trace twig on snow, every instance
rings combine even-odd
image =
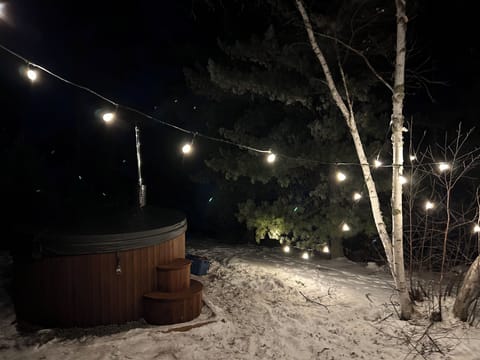
[[[389,314],[383,318],[377,321],[377,323],[380,323],[386,320],[392,316],[394,314],[392,313]]]
[[[326,305],[314,300],[309,298],[306,296],[300,291],[298,292],[304,297],[306,301],[311,302],[318,305],[323,306],[327,311],[328,313],[329,311],[328,306],[326,306]]]

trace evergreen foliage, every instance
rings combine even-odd
[[[187,82],[194,91],[210,99],[208,127],[212,133],[241,144],[267,149],[303,160],[281,157],[273,164],[268,164],[259,154],[246,152],[230,147],[219,147],[205,163],[218,175],[209,175],[222,184],[220,191],[235,194],[233,198],[238,202],[237,219],[254,231],[257,242],[267,238],[282,240],[302,248],[319,250],[328,243],[332,249],[338,249],[342,239],[374,234],[375,230],[359,166],[346,167],[331,165],[339,161],[358,163],[348,131],[324,84],[322,72],[315,60],[293,13],[278,11],[284,3],[275,1],[272,8],[266,9],[259,5],[257,9],[266,13],[262,31],[253,31],[248,39],[236,40],[234,28],[227,39],[218,40],[220,54],[203,65],[184,70]],[[347,73],[349,90],[355,102],[358,125],[367,146],[368,155],[372,160],[381,150],[387,158],[386,134],[389,121],[389,102],[378,82],[358,57],[346,54],[345,49],[329,39],[322,39],[326,45],[328,56],[339,56]],[[380,10],[370,1],[366,6],[356,5],[346,15],[346,6],[327,9],[328,15],[317,15],[314,19],[330,35],[334,34],[354,46],[358,45],[354,38],[361,38],[360,45],[383,65],[382,42],[391,41],[391,34],[385,31],[375,35],[378,41],[374,42],[371,26]],[[387,201],[390,182],[390,169],[378,169],[376,179],[381,196]],[[363,17],[364,30],[353,32],[349,27],[366,13],[372,12],[369,19]],[[334,180],[337,169],[347,173],[347,180],[339,184]],[[351,196],[358,190],[365,197],[356,203]],[[349,223],[350,232],[342,232],[342,223]],[[343,16],[343,22],[336,21],[334,15]],[[331,256],[343,256],[342,252]]]

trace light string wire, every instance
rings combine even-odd
[[[36,68],[69,85],[75,87],[91,94],[113,105],[116,109],[121,108],[136,114],[160,124],[177,130],[181,132],[200,137],[208,140],[233,146],[237,148],[262,154],[272,154],[272,149],[266,150],[260,149],[255,147],[208,135],[195,131],[190,130],[160,119],[136,108],[118,103],[86,86],[77,83],[69,80],[38,64],[33,62],[21,55],[0,43],[0,48],[9,54],[23,61],[30,67]],[[283,154],[275,153],[276,156],[286,159],[295,161],[310,162],[318,165],[331,166],[359,166],[380,167],[389,168],[402,165],[388,164],[384,164],[377,166],[368,163],[348,162],[326,162],[318,160],[291,156]],[[437,165],[441,162],[433,162],[421,165]],[[404,167],[409,167],[414,165],[403,164]]]
[[[26,63],[29,68],[36,68],[69,85],[89,93],[105,101],[114,106],[116,110],[121,108],[163,125],[193,136],[193,140],[197,136],[215,142],[227,144],[241,149],[263,154],[273,154],[279,157],[289,160],[315,163],[316,165],[337,166],[367,166],[377,168],[390,168],[398,166],[411,167],[438,165],[444,164],[444,162],[434,162],[418,164],[387,164],[377,165],[377,164],[346,162],[323,162],[318,160],[299,157],[295,157],[283,154],[272,153],[271,149],[265,150],[234,142],[229,140],[208,135],[187,129],[157,118],[147,113],[136,108],[118,103],[88,87],[69,80],[38,64],[31,61],[0,43],[0,49],[1,49],[14,57],[21,60]],[[385,145],[390,129],[390,124],[385,135],[385,140],[376,158],[377,161]],[[344,221],[342,231],[349,231],[350,227]],[[477,224],[473,232],[480,232],[480,228]],[[301,256],[307,260],[309,257],[308,253],[305,253]],[[293,244],[290,244],[293,248],[299,248]],[[311,252],[313,249],[302,249]],[[331,252],[330,251],[327,244],[327,253]],[[349,229],[344,229],[346,225]]]

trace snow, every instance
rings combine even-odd
[[[203,282],[205,305],[199,318],[189,323],[172,326],[153,326],[140,321],[122,325],[103,326],[85,329],[33,329],[29,332],[21,332],[16,328],[14,311],[8,291],[12,261],[5,252],[0,259],[0,359],[159,359],[163,360],[182,359],[371,359],[480,359],[480,329],[457,321],[450,315],[451,299],[446,300],[445,321],[431,325],[426,316],[422,316],[431,304],[427,302],[418,305],[419,313],[414,320],[407,322],[398,320],[394,309],[395,297],[390,277],[382,268],[371,264],[356,264],[346,259],[330,260],[318,259],[302,260],[299,253],[283,254],[279,248],[266,248],[253,245],[231,245],[219,244],[203,239],[187,241],[187,252],[208,257],[211,263],[207,276],[191,276]],[[185,325],[195,325],[188,330]]]

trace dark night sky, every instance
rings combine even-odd
[[[209,53],[215,51],[216,36],[221,34],[222,19],[209,21],[207,12],[196,12],[197,22],[192,15],[192,1],[151,1],[119,2],[84,1],[80,2],[19,0],[7,2],[7,18],[0,25],[0,42],[31,60],[71,80],[87,86],[117,101],[163,117],[167,121],[196,130],[203,128],[192,107],[200,102],[186,89],[181,68],[198,60],[205,61]],[[44,74],[38,83],[32,86],[19,75],[21,62],[0,50],[0,83],[2,114],[1,139],[12,142],[12,134],[24,133],[24,142],[36,142],[43,144],[46,155],[51,150],[44,140],[53,138],[52,148],[59,144],[71,146],[76,155],[74,162],[58,153],[57,170],[68,164],[70,176],[77,171],[85,177],[95,176],[95,171],[87,168],[102,159],[122,166],[124,158],[128,160],[128,170],[117,170],[120,175],[135,181],[133,130],[122,122],[112,129],[106,129],[93,114],[107,104],[92,96],[70,87]],[[480,89],[480,56],[476,34],[476,13],[469,1],[457,1],[453,3],[426,1],[420,14],[413,18],[409,29],[419,46],[429,56],[434,80],[448,81],[448,86],[432,88],[437,103],[432,104],[422,96],[407,103],[412,112],[421,112],[423,121],[456,123],[461,119],[472,125],[476,122],[479,106],[476,97]],[[147,184],[157,199],[165,198],[168,205],[173,202],[172,191],[165,190],[170,184],[177,184],[176,192],[184,201],[193,196],[201,202],[209,198],[208,189],[196,194],[187,180],[190,168],[172,146],[184,139],[183,135],[158,125],[145,124],[145,162],[151,173],[151,179],[164,179],[160,184]],[[73,145],[79,139],[89,138],[98,148],[93,148],[83,140]],[[180,106],[174,107],[173,99],[179,99]]]

